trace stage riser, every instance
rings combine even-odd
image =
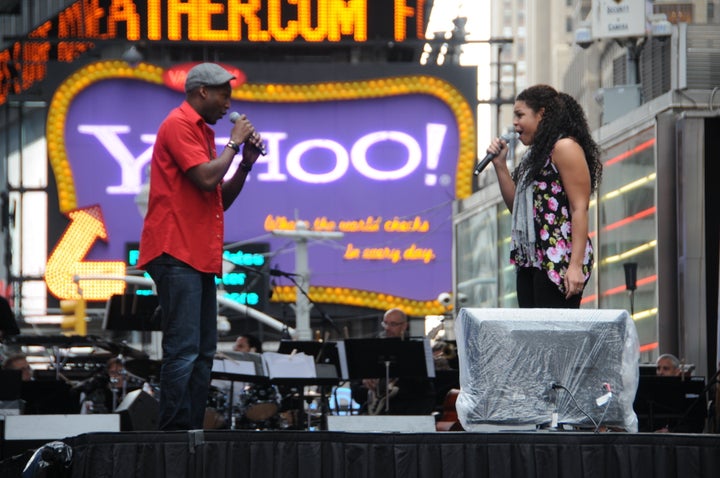
[[[243,477],[283,478],[326,477],[416,477],[439,478],[485,477],[502,478],[553,477],[720,477],[720,435],[629,434],[623,433],[583,434],[566,432],[544,433],[489,433],[370,434],[365,433],[217,431],[191,437],[186,433],[133,433],[84,435],[66,441],[74,450],[73,478],[98,477]]]

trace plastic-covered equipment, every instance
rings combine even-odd
[[[520,428],[524,426],[588,428],[599,430],[601,425],[636,433],[638,424],[633,405],[639,378],[639,343],[633,319],[623,310],[529,309],[493,309],[465,308],[460,310],[455,325],[459,360],[461,389],[456,404],[459,419],[466,431],[479,431],[494,427]]]

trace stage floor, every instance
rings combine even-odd
[[[720,435],[653,434],[552,432],[495,433],[442,432],[432,433],[366,433],[286,431],[194,431],[188,432],[134,432],[85,434],[63,440],[73,449],[72,469],[68,476],[75,478],[124,477],[144,478],[171,477],[269,477],[286,478],[325,477],[329,478],[354,477],[380,478],[393,477],[461,478],[596,477],[709,478],[720,477]],[[11,476],[10,462],[6,460],[1,476]]]

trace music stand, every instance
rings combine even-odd
[[[638,417],[639,423],[639,432],[653,432],[668,425],[674,431],[685,431],[697,433],[701,432],[704,426],[706,402],[704,387],[704,377],[691,377],[684,380],[680,377],[652,376],[645,376],[641,375],[633,407]]]
[[[12,401],[20,399],[21,395],[21,390],[22,378],[21,380],[22,371],[20,370],[8,369],[10,370],[0,370],[0,401]]]
[[[1,335],[8,336],[21,334],[19,330],[14,312],[8,301],[4,296],[0,296],[0,329]]]
[[[24,414],[72,414],[79,413],[79,402],[70,385],[64,381],[60,380],[49,380],[45,381],[37,380],[33,381],[22,382],[21,387],[21,397],[25,402],[25,407]]]
[[[107,303],[103,326],[104,330],[121,331],[158,331],[162,330],[160,318],[159,314],[155,314],[158,304],[158,298],[154,295],[121,294],[111,296]]]
[[[639,375],[642,376],[657,376],[657,366],[654,364],[640,364],[639,367]]]
[[[343,377],[340,354],[338,350],[338,343],[329,341],[322,342],[314,341],[305,341],[281,340],[277,353],[289,354],[295,351],[304,353],[313,356],[317,365],[333,365],[336,373],[335,377]],[[323,371],[327,372],[327,367],[318,367],[319,369],[326,369]]]
[[[424,340],[402,340],[398,338],[374,338],[370,339],[348,339],[344,341],[348,367],[349,379],[380,378],[384,377],[387,391],[389,388],[390,377],[401,378],[426,378],[434,377],[434,368],[428,367],[428,348]],[[389,394],[385,394],[385,408],[389,411]],[[430,361],[432,359],[430,351]]]
[[[257,384],[265,384],[269,383],[263,364],[262,354],[253,352],[246,352],[226,351],[218,354],[214,360],[211,375],[212,380],[223,380],[229,382],[229,404],[227,408],[227,423],[232,424],[233,407],[235,400],[235,383],[239,382]]]
[[[283,354],[289,354],[294,351],[298,352],[302,352],[313,357],[317,360],[323,345],[323,342],[304,340],[281,340],[277,352]]]
[[[221,357],[230,359],[237,362],[247,362],[252,363],[256,376],[266,376],[262,357],[262,353],[248,352],[226,351],[218,355]],[[240,381],[251,381],[246,378]]]

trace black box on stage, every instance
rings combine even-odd
[[[121,427],[121,431],[154,431],[158,429],[158,425],[159,405],[156,399],[142,390],[138,389],[128,393],[116,409],[116,413],[120,413]]]

